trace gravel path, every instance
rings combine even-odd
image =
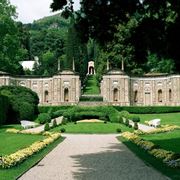
[[[142,161],[133,154],[126,146],[121,143],[116,139],[116,135],[65,135],[67,138],[60,144],[41,161],[36,166],[31,169],[20,178],[20,180],[135,180],[133,179],[142,180],[164,180],[169,179],[152,168],[148,166]]]

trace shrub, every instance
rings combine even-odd
[[[1,86],[0,89],[0,94],[2,94],[4,96],[8,97],[10,106],[9,105],[8,113],[9,115],[7,119],[7,123],[18,123],[20,119],[21,120],[23,119],[30,120],[34,120],[38,113],[38,107],[39,99],[36,93],[31,90],[31,89],[19,86]]]
[[[129,119],[130,114],[129,113],[128,111],[121,111],[120,114],[120,116],[125,118],[128,119]]]
[[[57,110],[59,111],[52,112],[52,118],[56,118],[62,116],[64,115],[62,114],[66,111],[64,110]]]
[[[68,121],[69,120],[65,117],[64,117],[61,124],[64,125],[66,125]]]
[[[136,122],[134,122],[134,129],[137,130],[138,130],[138,123]]]
[[[114,108],[118,110],[119,111],[128,111],[129,113],[136,114],[150,114],[161,113],[165,113],[180,112],[180,107],[178,106],[115,106]]]
[[[131,128],[132,128],[132,125],[130,123],[128,127]]]
[[[60,131],[62,133],[66,132],[66,129],[65,128],[61,128]]]
[[[120,128],[117,128],[116,131],[117,133],[121,133],[122,132]]]
[[[44,127],[44,131],[49,131],[50,130],[49,123],[46,123]]]
[[[49,123],[51,120],[51,118],[49,114],[47,113],[42,113],[38,115],[37,121],[41,124]]]
[[[129,126],[129,120],[127,118],[125,121],[125,125],[128,126]]]
[[[1,95],[0,98],[0,126],[3,124],[5,124],[7,119],[7,115],[9,108],[9,102],[8,97]]]
[[[140,117],[138,116],[133,116],[131,119],[134,123],[137,122],[135,123],[140,122]]]
[[[57,127],[57,122],[55,118],[53,121],[53,127]]]

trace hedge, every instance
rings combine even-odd
[[[70,109],[63,113],[63,116],[67,118],[70,121],[75,121],[79,119],[88,118],[96,118],[100,119],[102,118],[107,119],[112,122],[118,122],[119,120],[119,112],[111,106],[105,106],[93,107],[89,107],[75,106],[75,107]]]
[[[81,96],[80,99],[80,101],[87,102],[103,102],[103,97],[99,96]]]
[[[48,113],[49,111],[54,112],[61,110],[64,111],[72,108],[75,106],[39,106],[38,108],[40,113]]]
[[[7,115],[9,107],[9,102],[8,97],[1,95],[0,96],[0,126],[4,124],[5,124],[7,117]]]
[[[115,106],[113,107],[119,111],[128,111],[129,113],[138,114],[152,114],[157,113],[155,114],[163,113],[167,113],[180,112],[180,106],[145,106],[147,107],[143,106]]]
[[[38,107],[39,99],[37,94],[30,89],[25,87],[17,86],[1,86],[0,89],[0,94],[4,95],[5,96],[9,99],[10,105],[8,111],[8,117],[6,123],[9,124],[15,123],[19,123],[19,121],[24,119],[27,120],[34,120],[36,117],[38,113]]]

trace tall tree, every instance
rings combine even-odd
[[[25,52],[21,46],[20,41],[18,35],[18,30],[16,24],[13,19],[14,17],[15,19],[16,15],[15,7],[10,4],[9,0],[1,0],[0,5],[0,31],[0,70],[15,74],[19,74],[23,73],[22,67],[19,63],[19,61],[23,59],[26,53]]]

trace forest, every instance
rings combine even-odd
[[[102,76],[106,71],[106,64],[108,59],[111,68],[120,68],[122,59],[125,63],[125,72],[131,75],[137,76],[149,73],[180,73],[180,53],[179,49],[180,37],[180,0],[160,0],[162,1],[153,0],[82,0],[80,10],[74,12],[73,5],[73,0],[53,0],[50,8],[54,11],[62,11],[54,16],[45,17],[30,24],[23,24],[15,20],[17,15],[15,7],[10,4],[9,0],[2,0],[0,4],[0,71],[5,71],[17,75],[40,75],[51,76],[57,73],[57,65],[59,61],[61,65],[61,69],[71,69],[73,60],[75,61],[76,69],[83,81],[87,72],[87,64],[89,60],[94,60],[96,65],[97,79],[100,80]],[[34,59],[37,55],[40,64],[36,64],[33,71],[24,71],[18,61]]]

